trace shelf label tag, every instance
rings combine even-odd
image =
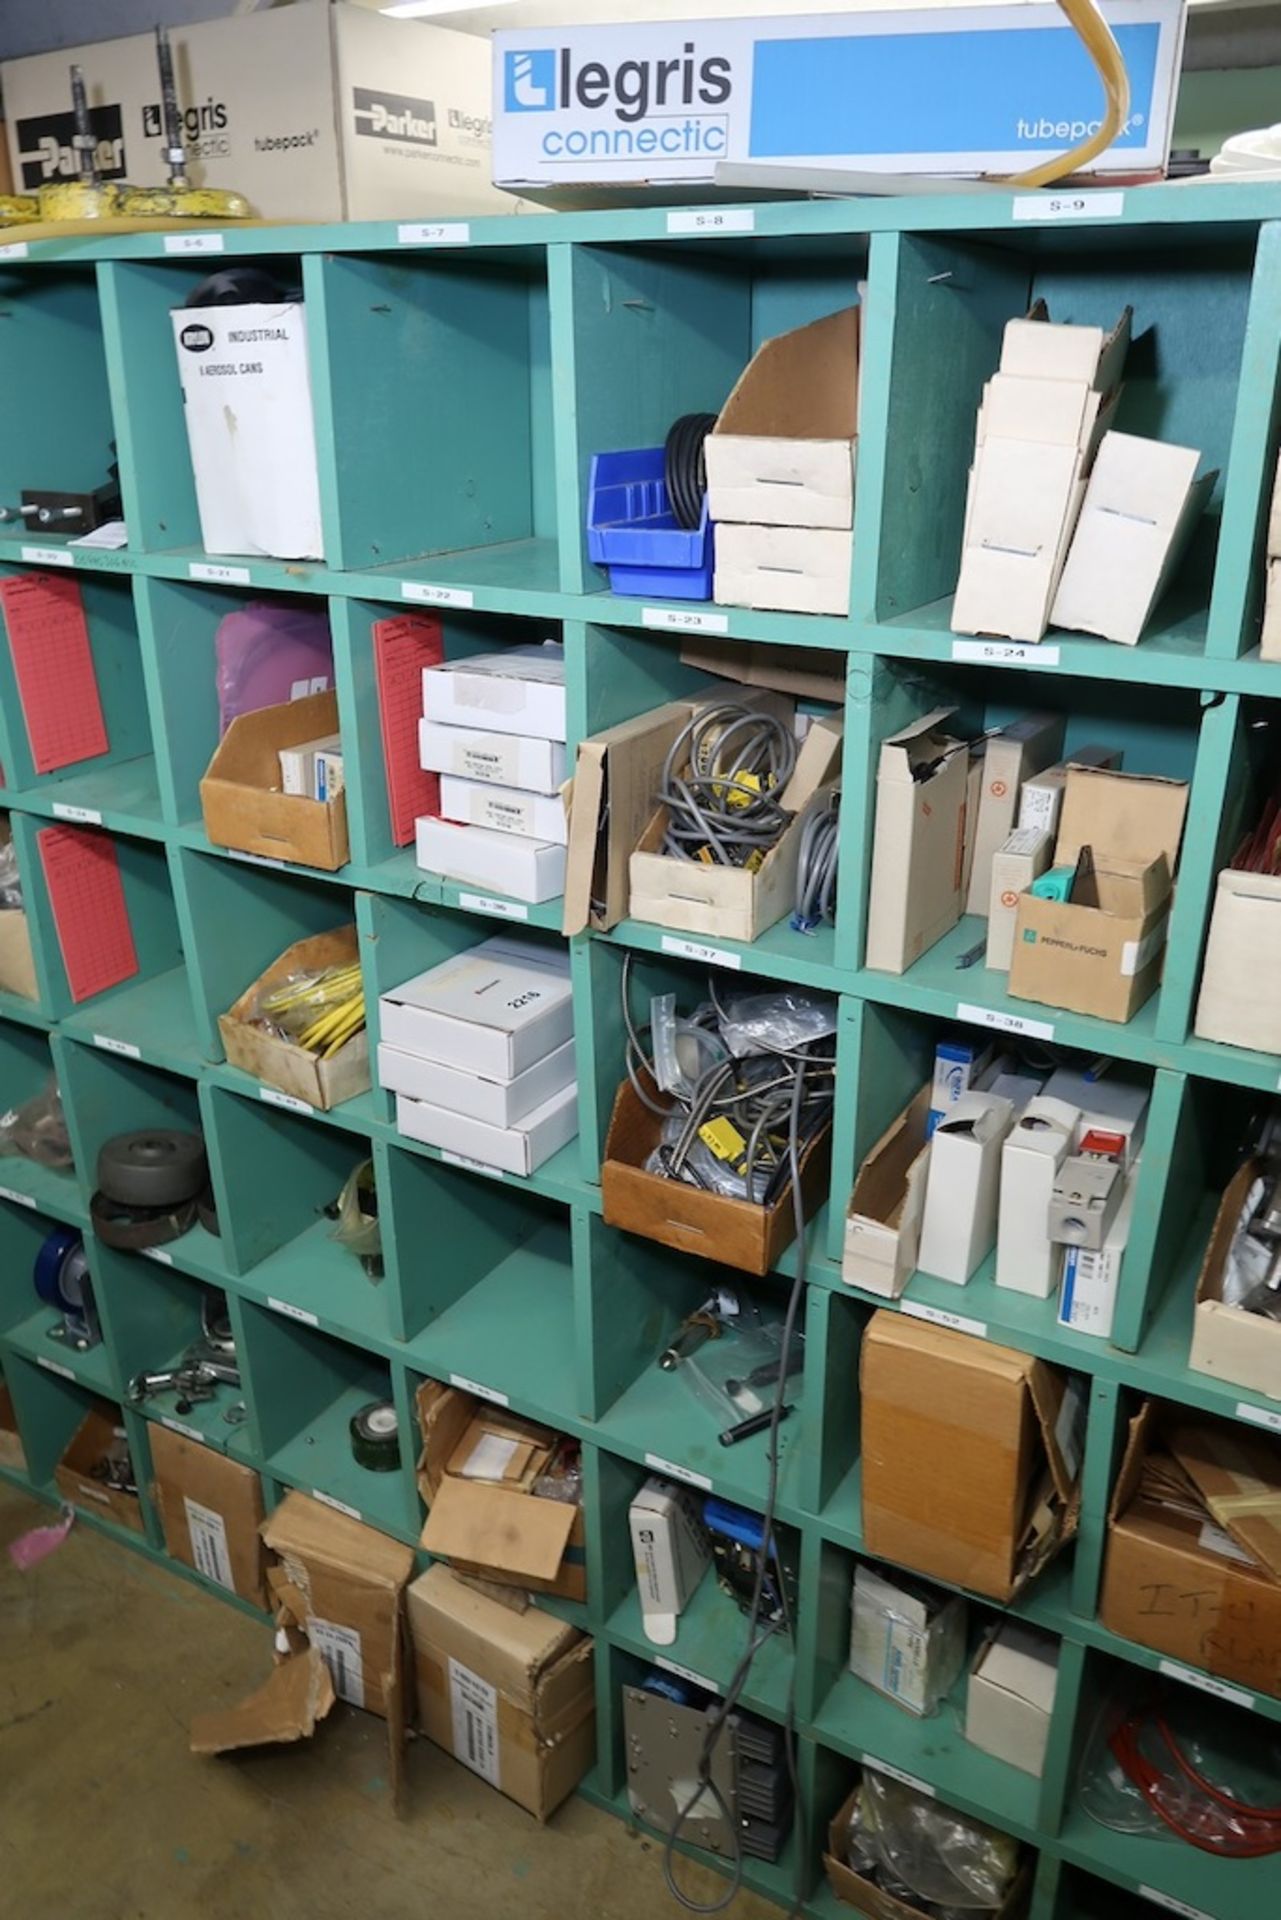
[[[166,1249],[161,1246],[141,1249],[147,1257],[160,1264],[171,1267],[174,1263],[172,1254]]]
[[[94,1033],[92,1037],[93,1043],[97,1048],[126,1058],[141,1059],[141,1050],[137,1045],[120,1040],[108,1035]]]
[[[951,648],[951,660],[961,662],[1007,666],[1021,665],[1031,668],[1052,669],[1060,664],[1060,649],[1057,645],[1029,644],[976,639],[972,640],[954,639]]]
[[[460,893],[458,903],[460,908],[521,921],[528,921],[528,907],[524,904],[499,898],[469,893]]]
[[[966,1003],[957,1003],[956,1019],[983,1026],[999,1032],[1021,1037],[1052,1042],[1055,1031],[1055,1024]]]
[[[469,1156],[464,1155],[445,1149],[441,1149],[441,1158],[443,1162],[484,1176],[502,1181],[507,1177],[505,1171]]]
[[[1213,1920],[1211,1916],[1204,1911],[1148,1885],[1140,1885],[1138,1890],[1141,1896],[1163,1909],[1178,1915],[1183,1916],[1183,1920]]]
[[[76,1377],[72,1369],[41,1354],[37,1356],[37,1364],[42,1368],[62,1378],[73,1381]]]
[[[196,1429],[169,1416],[161,1416],[159,1424],[183,1437],[204,1445],[204,1436]]]
[[[225,584],[251,585],[251,573],[249,568],[214,563],[193,561],[189,563],[188,571],[190,579]]]
[[[708,1678],[682,1665],[663,1656],[651,1654],[649,1657],[653,1665],[693,1684],[706,1691],[719,1696],[723,1690]]]
[[[708,945],[672,935],[664,935],[661,942],[661,952],[736,971],[741,970],[742,962],[740,956]]]
[[[222,253],[225,248],[224,235],[220,232],[196,232],[171,233],[164,236],[164,252],[173,255],[188,255]]]
[[[497,1390],[455,1373],[451,1373],[449,1377],[451,1385],[476,1397],[499,1406],[508,1407],[510,1403],[507,1395]]]
[[[313,1488],[313,1497],[320,1503],[357,1521],[363,1521],[363,1516],[361,1510],[347,1503],[342,1501],[318,1488]]]
[[[450,222],[446,223],[399,223],[397,229],[397,240],[399,245],[469,245],[471,239],[469,222]]]
[[[82,824],[101,825],[102,817],[100,810],[81,806],[55,802],[52,806],[51,811],[54,818]]]
[[[275,1088],[263,1085],[259,1090],[259,1097],[263,1102],[274,1105],[286,1110],[313,1116],[316,1110],[310,1103]]]
[[[1281,1433],[1281,1410],[1270,1409],[1245,1402],[1238,1402],[1235,1408],[1235,1414],[1237,1418]]]
[[[275,1297],[268,1296],[266,1305],[277,1313],[311,1327],[319,1327],[319,1319],[316,1314]]]
[[[1228,1684],[1214,1677],[1171,1660],[1162,1658],[1158,1663],[1158,1669],[1162,1674],[1230,1703],[1254,1711],[1256,1703],[1254,1695],[1249,1691]]]
[[[666,1477],[708,1492],[713,1491],[713,1483],[711,1479],[688,1468],[647,1452],[644,1457],[645,1464],[654,1471]]]
[[[1079,191],[1059,193],[1038,193],[1016,196],[1012,204],[1012,220],[1017,221],[1034,221],[1120,218],[1123,214],[1125,196],[1122,191]]]
[[[227,849],[233,858],[243,863],[274,870],[284,870],[288,863],[282,859],[239,850]]]
[[[904,1299],[899,1302],[900,1311],[911,1317],[980,1338],[987,1338],[989,1326],[985,1322],[919,1302]]]
[[[730,209],[705,208],[667,212],[666,229],[670,235],[685,235],[711,233],[745,233],[755,231],[755,211],[751,209]]]
[[[0,1186],[0,1197],[14,1203],[30,1209],[35,1209],[37,1205],[35,1197],[7,1186]]]
[[[864,1752],[864,1761],[866,1765],[917,1792],[930,1798],[937,1798],[935,1789],[922,1779],[892,1765],[872,1754]]]
[[[21,549],[21,558],[27,563],[65,567],[75,567],[75,555],[67,549],[23,545]]]
[[[471,589],[454,588],[404,581],[402,585],[402,599],[419,603],[461,608],[470,608],[474,606],[474,593]]]
[[[24,241],[6,243],[0,247],[0,261],[8,261],[26,259],[29,253],[28,243]]]
[[[641,621],[645,628],[727,634],[729,629],[729,614],[647,606],[642,608]]]

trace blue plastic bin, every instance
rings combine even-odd
[[[598,454],[593,457],[590,476],[587,524],[589,558],[608,569],[612,592],[640,597],[704,600],[711,599],[713,572],[713,537],[705,499],[699,528],[681,528],[671,510],[664,478],[664,449],[659,447]]]

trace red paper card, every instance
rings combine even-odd
[[[79,584],[76,580],[33,574],[16,575],[0,584],[0,595],[35,772],[42,774],[106,753],[109,744]]]
[[[374,622],[372,630],[392,839],[398,847],[414,841],[416,818],[439,812],[439,780],[437,774],[423,770],[419,764],[418,727],[422,712],[422,671],[444,660],[440,621],[425,615],[407,615]]]
[[[138,961],[114,842],[105,834],[63,826],[42,829],[36,836],[71,997],[77,1004],[137,974]]]

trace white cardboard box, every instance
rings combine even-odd
[[[566,846],[424,816],[416,821],[416,862],[419,869],[535,905],[556,898],[564,891],[567,853]]]
[[[927,1126],[931,1095],[926,1086],[870,1150],[858,1171],[846,1216],[842,1269],[842,1282],[894,1300],[903,1293],[917,1267],[920,1227],[928,1164]]]
[[[978,449],[969,482],[963,552],[951,619],[953,633],[989,634],[1021,642],[1039,642],[1044,638],[1053,597],[1084,492],[1084,455],[1079,448],[1018,440],[988,438]]]
[[[1060,1068],[1052,1074],[1043,1089],[1043,1096],[1063,1101],[1077,1108],[1080,1114],[1071,1150],[1077,1150],[1085,1134],[1094,1126],[1124,1134],[1127,1141],[1126,1165],[1132,1165],[1143,1143],[1151,1089],[1105,1074],[1102,1078],[1090,1080],[1068,1068]]]
[[[955,709],[938,709],[882,741],[878,761],[873,856],[866,947],[867,967],[902,974],[960,919],[969,759],[958,742],[943,730]],[[913,778],[913,768],[935,767],[921,781]]]
[[[573,1020],[568,952],[548,944],[499,935],[457,955],[380,997],[380,1036],[385,1045],[489,1078],[508,1082],[572,1038]]]
[[[318,470],[311,400],[305,311],[302,302],[175,309],[171,316],[204,549],[211,554],[260,555],[286,559],[323,558]]]
[[[429,720],[439,723],[483,728],[494,732],[564,742],[567,736],[566,723],[564,650],[560,643],[513,645],[495,653],[465,657],[423,669],[423,712]]]
[[[1196,1035],[1210,1040],[1269,1053],[1281,1053],[1281,876],[1224,870],[1218,876],[1195,1024]]]
[[[510,1128],[575,1080],[574,1042],[570,1039],[508,1081],[493,1079],[411,1054],[382,1042],[377,1051],[378,1080],[383,1089],[502,1128]]]
[[[1008,971],[1013,951],[1018,898],[1050,864],[1052,841],[1047,830],[1034,827],[1021,827],[1014,830],[992,858],[987,944],[985,962],[987,968]]]
[[[1014,1122],[1013,1102],[994,1094],[968,1091],[937,1126],[932,1137],[918,1263],[922,1272],[956,1284],[965,1285],[993,1247],[996,1237],[1002,1146]]]
[[[567,845],[568,825],[564,802],[558,794],[542,795],[515,788],[498,786],[445,774],[440,779],[440,802],[442,816],[446,819],[552,844]]]
[[[565,782],[567,767],[565,743],[439,723],[423,718],[419,724],[420,763],[423,769],[541,794],[555,794]]]
[[[702,1579],[711,1559],[710,1544],[698,1513],[697,1502],[689,1490],[652,1476],[642,1487],[629,1507],[629,1524],[644,1633],[651,1643],[667,1647],[676,1640],[678,1619]]]
[[[513,199],[492,186],[490,50],[482,38],[419,21],[398,21],[358,7],[317,1],[170,27],[190,179],[197,185],[240,191],[261,218],[330,221],[515,211]],[[155,186],[168,178],[153,37],[149,32],[5,62],[1,70],[13,180],[21,192],[76,175],[68,63],[82,66],[103,178]],[[93,9],[84,8],[83,23],[97,25]]]
[[[1112,1331],[1123,1259],[1131,1224],[1137,1175],[1137,1166],[1128,1174],[1123,1198],[1101,1250],[1072,1245],[1064,1250],[1058,1322],[1076,1332],[1107,1339]]]
[[[1025,779],[1049,766],[1062,751],[1064,732],[1063,715],[1043,713],[1029,715],[1007,726],[986,741],[975,844],[966,911],[971,914],[988,915],[992,890],[992,860],[1013,831],[1021,787]]]
[[[847,530],[727,524],[717,525],[715,540],[714,601],[721,605],[846,616],[849,611],[853,535]]]
[[[1007,321],[1003,335],[999,373],[1027,379],[1044,379],[1084,383],[1085,388],[1108,394],[1119,382],[1130,342],[1132,310],[1126,307],[1110,331],[1098,326],[1052,322],[1044,305],[1038,305],[1030,314]]]
[[[965,1662],[967,1605],[964,1597],[903,1578],[892,1580],[860,1562],[855,1569],[849,1670],[917,1716],[929,1715],[951,1688]]]
[[[1054,626],[1133,646],[1138,643],[1158,600],[1176,570],[1217,478],[1216,471],[1196,480],[1200,451],[1110,431],[1102,439],[1050,615]]]
[[[982,1647],[969,1677],[964,1736],[976,1747],[1039,1778],[1042,1774],[1057,1681],[1058,1647],[1053,1637],[1014,1621],[1005,1621]]]
[[[1123,766],[1123,750],[1087,744],[1075,750],[1071,757],[1025,781],[1021,789],[1017,822],[1019,828],[1038,827],[1048,831],[1052,843],[1056,840],[1069,765],[1075,765],[1119,769]]]
[[[1080,1116],[1077,1107],[1043,1094],[1031,1099],[1003,1144],[1002,1153],[995,1278],[997,1286],[1047,1299],[1058,1285],[1062,1255],[1048,1238],[1048,1215],[1055,1175],[1072,1148]]]
[[[516,1175],[527,1176],[578,1134],[577,1085],[571,1084],[508,1128],[497,1127],[399,1094],[396,1101],[396,1124],[402,1135]]]

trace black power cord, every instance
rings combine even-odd
[[[706,492],[705,439],[714,427],[718,416],[712,413],[691,413],[679,417],[670,428],[665,441],[665,483],[670,507],[680,527],[692,531],[700,526]]]

